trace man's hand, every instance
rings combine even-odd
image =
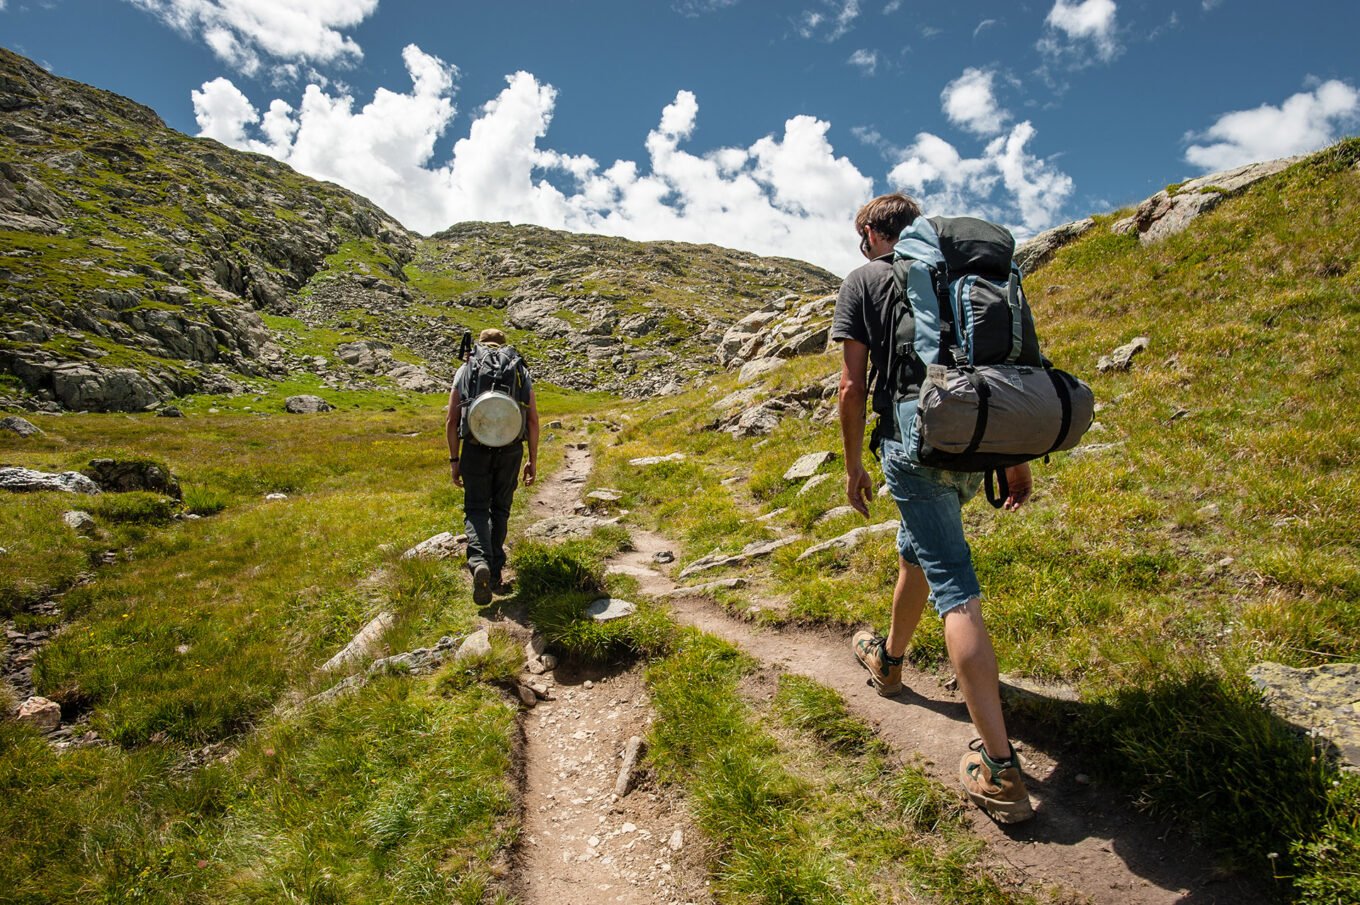
[[[535,483],[536,477],[536,463],[530,462],[525,465],[523,478],[525,486],[531,486]]]
[[[1023,463],[1015,466],[1009,467],[1004,471],[1009,491],[1003,506],[1004,510],[1013,511],[1017,510],[1027,502],[1032,492],[1032,477],[1029,463]]]
[[[451,469],[451,475],[453,484],[458,487],[463,487],[463,483],[460,471],[460,461],[454,461],[450,463]]]
[[[872,501],[873,491],[873,482],[867,472],[861,465],[848,470],[847,481],[847,493],[848,501],[852,508],[866,517],[869,516],[868,504]]]

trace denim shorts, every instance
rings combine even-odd
[[[940,616],[980,596],[980,586],[973,567],[970,549],[963,532],[961,507],[978,492],[982,479],[982,474],[954,472],[918,465],[909,459],[902,444],[893,440],[884,440],[880,451],[883,469],[888,487],[902,514],[898,532],[898,550],[904,561],[922,568],[931,591],[930,599]]]

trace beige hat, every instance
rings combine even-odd
[[[495,328],[486,328],[480,332],[478,339],[478,343],[492,343],[500,345],[507,345],[507,338],[505,334],[502,330]]]

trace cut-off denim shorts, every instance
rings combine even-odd
[[[960,508],[980,489],[982,475],[942,470],[919,465],[909,460],[902,443],[885,439],[879,452],[888,488],[897,503],[901,516],[897,539],[899,553],[904,561],[922,568],[931,592],[930,599],[940,616],[980,596],[980,586],[973,567],[970,548],[964,535]]]

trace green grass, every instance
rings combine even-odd
[[[988,873],[980,845],[969,840],[958,803],[915,768],[890,765],[868,727],[851,717],[837,694],[808,680],[781,677],[772,709],[765,712],[742,689],[756,666],[723,642],[691,631],[684,633],[672,655],[648,668],[647,680],[659,718],[652,732],[651,758],[662,777],[681,784],[689,794],[697,822],[717,848],[713,865],[715,887],[721,902],[873,903],[908,894],[914,900],[944,903],[1002,903],[1028,901],[1023,893],[1007,889]]]
[[[518,645],[494,636],[492,657],[431,678],[382,677],[356,695],[293,712],[280,708],[335,681],[314,671],[381,608],[397,615],[385,642],[391,652],[429,645],[443,634],[465,634],[477,618],[461,563],[401,560],[405,548],[455,523],[458,500],[445,472],[442,417],[438,411],[384,412],[367,409],[300,421],[290,416],[67,416],[43,425],[48,434],[22,444],[6,440],[6,455],[29,467],[62,471],[101,456],[157,458],[186,488],[185,507],[213,513],[207,519],[167,522],[173,503],[153,494],[19,495],[0,500],[0,519],[13,536],[3,571],[6,607],[19,607],[72,585],[83,571],[96,576],[60,599],[69,626],[38,655],[34,682],[113,745],[59,753],[30,729],[0,722],[0,901],[250,902],[275,900],[480,902],[498,900],[515,834],[512,761],[517,730],[502,686],[522,661]],[[61,513],[76,504],[95,513],[99,538],[84,540],[61,523]],[[561,443],[545,442],[540,463],[545,476],[561,463]],[[115,565],[93,567],[106,548],[119,552]],[[206,766],[185,765],[207,745]],[[277,490],[289,499],[266,501]]]
[[[1048,356],[1090,381],[1103,408],[1088,443],[1119,443],[1116,451],[1037,464],[1035,500],[1020,514],[996,513],[976,502],[965,510],[965,521],[1002,670],[1074,684],[1092,706],[1082,709],[1072,739],[1081,748],[1120,752],[1107,771],[1135,802],[1194,826],[1224,858],[1260,876],[1287,875],[1300,891],[1322,878],[1290,860],[1353,816],[1354,799],[1328,799],[1334,769],[1314,763],[1309,747],[1272,721],[1244,685],[1244,670],[1263,659],[1305,667],[1360,658],[1360,508],[1360,429],[1350,410],[1360,393],[1360,307],[1353,302],[1360,284],[1360,140],[1349,140],[1224,202],[1181,234],[1149,246],[1109,232],[1110,217],[1025,281]],[[598,436],[599,483],[623,490],[637,518],[677,539],[682,563],[794,529],[806,538],[740,571],[754,580],[753,590],[723,595],[735,611],[762,605],[761,620],[885,628],[896,570],[890,533],[856,548],[797,562],[802,548],[864,522],[856,515],[816,525],[820,513],[844,502],[840,462],[828,467],[834,478],[803,497],[781,474],[804,451],[840,449],[838,427],[790,417],[767,439],[737,440],[713,430],[714,404],[738,385],[728,375],[693,393],[686,405],[659,399],[631,409],[620,433]],[[1208,752],[1224,763],[1246,763],[1288,792],[1269,802],[1222,796],[1167,776]],[[767,395],[817,384],[840,366],[831,354],[797,359],[761,381]],[[910,652],[919,666],[946,668],[939,620],[926,616]],[[1152,344],[1127,373],[1097,374],[1098,358],[1140,334]],[[640,470],[627,460],[679,450],[689,458]],[[1185,703],[1184,731],[1164,727],[1166,699]],[[874,498],[870,523],[896,518],[892,501]],[[1202,748],[1193,736],[1200,723],[1212,728]],[[782,506],[790,509],[770,523],[755,519]]]

